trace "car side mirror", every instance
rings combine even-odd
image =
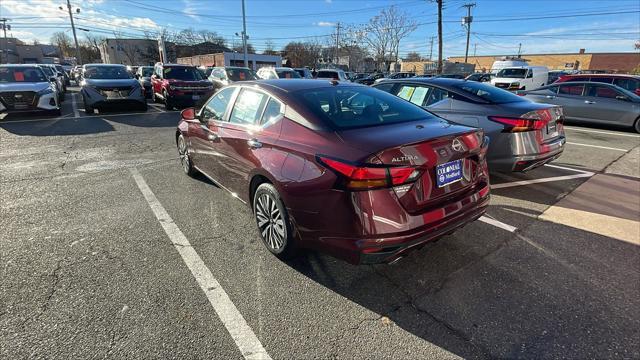
[[[196,120],[196,115],[195,108],[191,107],[190,107],[181,111],[181,118],[184,120]]]

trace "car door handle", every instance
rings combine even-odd
[[[585,100],[584,103],[587,104],[595,104],[595,101],[593,101]]]
[[[555,96],[547,95],[546,98],[551,99],[553,99],[557,97]]]
[[[248,144],[250,148],[255,149],[261,148],[263,144],[256,139],[251,139],[247,141],[247,145]]]
[[[210,132],[207,136],[208,140],[211,141],[217,141],[219,139],[218,135],[212,132]]]

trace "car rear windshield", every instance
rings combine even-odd
[[[145,67],[143,68],[142,69],[142,76],[145,77],[151,77],[153,73],[153,67]]]
[[[508,91],[492,86],[483,83],[471,81],[467,81],[454,84],[451,86],[462,91],[463,92],[472,94],[481,98],[491,103],[498,104],[525,101],[524,99]]]
[[[84,73],[84,77],[88,79],[130,79],[131,77],[125,66],[106,66],[103,65],[99,66],[90,66],[86,67]]]
[[[339,78],[339,76],[337,72],[333,71],[322,71],[318,72],[316,77],[319,78],[325,78],[338,80]]]
[[[247,69],[236,69],[230,68],[232,69],[227,69],[227,75],[230,80],[235,81],[256,80],[257,80],[257,78],[251,70]]]
[[[290,70],[276,70],[277,73],[279,78],[301,78],[301,77],[296,71]]]
[[[508,78],[525,78],[526,72],[527,74],[527,69],[521,69],[505,68],[507,69],[503,69],[498,72],[497,77]]]
[[[0,83],[19,82],[47,82],[47,78],[41,68],[35,67],[0,67]]]
[[[202,72],[198,71],[196,68],[186,67],[168,67],[163,69],[163,77],[166,79],[171,79],[187,81],[195,81],[204,80],[204,76]]]
[[[311,111],[334,128],[339,129],[346,129],[376,126],[433,118],[438,119],[429,112],[394,95],[368,87],[333,87],[301,90],[293,94],[305,103]]]

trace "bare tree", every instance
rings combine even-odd
[[[247,44],[247,52],[250,54],[254,54],[256,53],[255,49],[252,44],[248,43]],[[238,46],[233,47],[232,51],[240,53],[244,53],[244,49],[242,45],[238,45]]]
[[[140,52],[140,51],[139,47],[129,41],[124,41],[124,42],[120,44],[122,52],[123,52],[128,62],[128,65],[137,65]]]
[[[284,47],[283,52],[288,61],[290,66],[295,67],[302,67],[307,66],[315,68],[320,60],[322,47],[317,41],[308,41],[306,42],[290,42]]]
[[[408,53],[407,54],[404,60],[409,61],[421,61],[422,58],[418,52],[412,51]]]
[[[390,61],[397,61],[399,57],[399,47],[401,40],[407,36],[417,28],[416,22],[410,18],[405,12],[401,12],[396,6],[392,6],[384,9],[377,15],[372,18],[367,25],[358,32],[360,39],[371,47],[379,69],[383,67],[386,69]]]
[[[265,43],[265,48],[262,54],[267,55],[276,55],[279,53],[275,50],[275,46],[273,42],[274,41],[268,40]]]
[[[202,29],[204,30],[198,30],[198,34],[200,37],[202,42],[208,42],[216,44],[222,46],[226,46],[226,43],[223,37],[217,34],[216,32]]]
[[[57,47],[60,51],[63,56],[72,56],[73,47],[71,38],[64,32],[54,32],[51,37],[51,43]]]

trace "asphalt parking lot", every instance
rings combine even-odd
[[[249,209],[203,177],[193,179],[184,175],[179,165],[173,136],[179,113],[153,104],[146,113],[85,114],[75,87],[70,89],[61,118],[7,118],[0,121],[0,159],[2,227],[0,234],[0,358],[297,358],[640,358],[640,135],[628,131],[568,126],[566,151],[552,164],[524,174],[493,176],[492,203],[485,217],[392,265],[354,266],[318,253],[308,253],[286,264],[271,256],[261,243]]]

